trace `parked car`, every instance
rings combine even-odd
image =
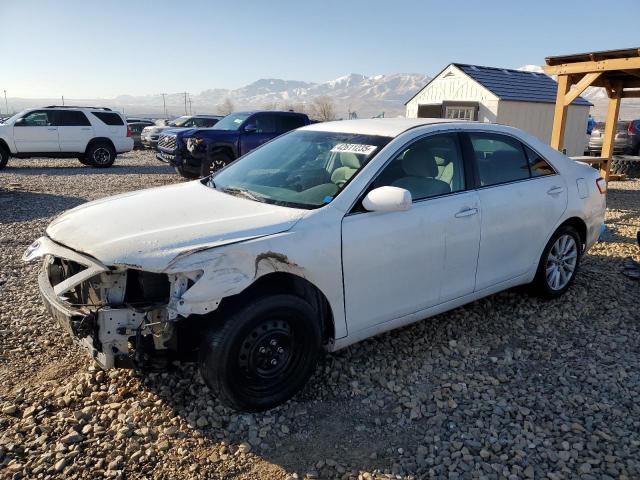
[[[140,124],[144,124],[144,126],[152,126],[156,125],[155,121],[148,119],[141,118],[137,117],[127,117],[127,123],[129,124],[136,123]]]
[[[36,157],[69,158],[78,158],[81,163],[99,168],[111,167],[117,155],[134,149],[130,130],[123,115],[103,107],[50,106],[41,108],[27,109],[13,116],[0,125],[0,169],[7,165],[9,157],[23,158]]]
[[[164,126],[159,125],[151,126],[145,128],[142,133],[142,142],[145,147],[150,148],[156,148],[158,141],[159,135],[163,132],[170,129],[207,128],[213,127],[222,117],[218,115],[197,115],[193,116],[183,116],[168,122]]]
[[[573,283],[583,254],[597,241],[604,220],[606,183],[592,167],[573,161],[522,130],[500,125],[420,118],[355,120],[314,124],[288,133],[248,153],[209,178],[135,192],[87,203],[57,217],[23,255],[26,262],[45,256],[38,282],[47,310],[103,368],[159,364],[198,353],[200,371],[211,391],[229,407],[251,411],[268,409],[289,399],[309,379],[322,350],[334,351],[373,335],[421,320],[516,285],[525,284],[545,298],[559,298]]]
[[[619,121],[616,125],[616,132],[614,140],[614,154],[627,154],[640,155],[640,119],[629,121]],[[601,154],[603,143],[605,126],[604,122],[598,122],[592,132],[589,138],[588,148],[590,155],[597,156]]]
[[[142,141],[141,135],[144,128],[148,126],[146,123],[138,122],[129,122],[128,125],[131,132],[134,143],[134,148],[144,148]]]
[[[240,156],[282,134],[310,123],[308,116],[303,113],[271,111],[253,111],[251,112],[237,112],[226,116],[211,129],[190,129],[178,131],[171,130],[163,133],[158,142],[156,156],[159,160],[173,165],[178,173],[187,178],[196,178],[207,175],[222,168]]]

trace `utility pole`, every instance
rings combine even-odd
[[[185,115],[188,115],[187,104],[187,100],[188,92],[184,92],[184,101]]]
[[[165,119],[169,118],[168,117],[166,106],[166,93],[162,93],[163,102],[163,106]]]
[[[189,109],[190,115],[193,115],[192,105],[192,101],[189,95],[188,99],[189,105]]]
[[[7,92],[5,88],[4,93],[5,107],[7,115],[9,115],[8,105],[7,100]]]
[[[64,101],[64,97],[62,94],[62,105],[64,106],[65,105]]]

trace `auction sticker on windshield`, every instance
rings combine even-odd
[[[377,147],[372,145],[340,143],[334,146],[331,150],[331,152],[338,153],[347,153],[369,155],[375,151]]]

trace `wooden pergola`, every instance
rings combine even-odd
[[[609,101],[600,161],[592,162],[599,164],[602,176],[608,181],[610,177],[610,165],[614,147],[614,141],[621,100],[625,98],[640,98],[640,48],[604,51],[560,56],[546,57],[545,74],[557,76],[558,87],[551,141],[551,147],[561,151],[564,146],[564,135],[568,106],[589,86],[602,87],[606,89]]]

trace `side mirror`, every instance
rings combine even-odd
[[[362,202],[363,207],[368,211],[377,212],[382,212],[405,211],[410,209],[412,204],[412,199],[411,194],[408,190],[391,186],[383,186],[370,191],[365,197]]]
[[[17,119],[14,124],[14,126],[20,126],[24,125],[24,117]]]
[[[243,129],[244,132],[247,133],[253,133],[257,131],[257,128],[255,124],[247,124]]]

